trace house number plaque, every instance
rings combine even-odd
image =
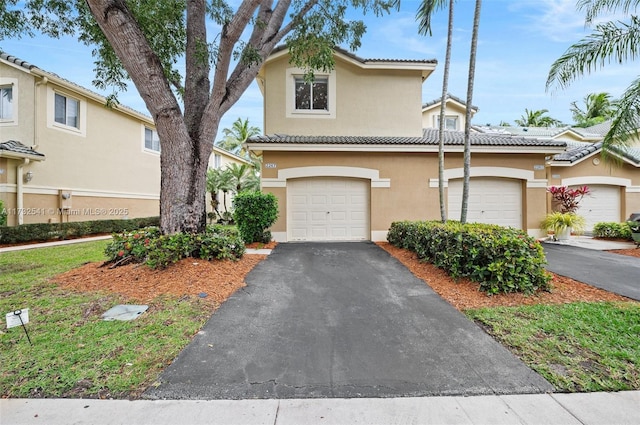
[[[275,163],[266,163],[265,162],[264,167],[268,169],[273,169],[277,168],[277,164]]]

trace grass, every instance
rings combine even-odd
[[[528,365],[555,386],[558,391],[573,392],[640,390],[640,303],[633,302],[603,303],[575,303],[560,305],[541,305],[514,307],[488,308],[466,311],[467,316],[478,323],[504,345],[508,347]]]
[[[30,322],[27,326],[33,345],[29,344],[23,330],[19,327],[7,330],[4,325],[0,331],[0,397],[104,397],[125,398],[138,396],[174,358],[200,328],[210,314],[209,310],[196,300],[178,300],[164,297],[154,301],[147,312],[134,322],[102,321],[101,314],[112,306],[128,302],[116,295],[106,293],[77,293],[64,290],[49,282],[51,277],[86,263],[104,260],[103,250],[107,242],[101,241],[6,253],[0,254],[0,312],[2,316],[19,308],[29,308]]]

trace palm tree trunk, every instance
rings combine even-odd
[[[448,28],[447,41],[443,79],[443,84],[441,100],[439,128],[439,151],[438,159],[439,181],[439,197],[441,220],[444,224],[447,220],[447,212],[445,204],[444,175],[444,134],[445,120],[446,104],[448,89],[448,83],[451,57],[452,37],[454,10],[454,0],[450,0],[449,5]]]
[[[470,144],[471,114],[476,59],[478,34],[481,6],[481,0],[476,0],[471,44],[468,83],[466,104],[465,125],[464,157],[463,172],[464,177],[463,184],[461,215],[460,221],[466,224],[468,205],[470,178],[471,151]]]

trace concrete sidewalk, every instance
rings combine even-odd
[[[405,424],[556,424],[563,425],[640,424],[640,391],[631,392],[515,395],[460,397],[391,398],[246,400],[180,401],[174,400],[140,401],[77,399],[0,399],[0,423],[14,425],[31,424],[63,425],[74,424],[98,424],[102,425],[129,424],[249,425],[258,424],[280,425]]]

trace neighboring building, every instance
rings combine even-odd
[[[448,93],[445,104],[445,130],[462,131],[465,129],[466,119],[466,103],[459,98]],[[422,127],[439,129],[440,112],[441,104],[441,97],[422,105]],[[472,106],[471,111],[472,118],[478,110],[477,106]]]
[[[150,117],[121,105],[108,109],[104,97],[6,53],[0,53],[0,197],[8,213],[8,224],[78,221],[155,216],[159,214],[160,168],[160,145],[153,121]],[[244,160],[215,147],[210,163],[242,162]]]
[[[602,141],[610,128],[612,122],[608,121],[588,128],[568,127],[474,127],[475,130],[486,134],[495,134],[510,135],[545,140],[566,141],[567,150],[550,158],[547,162],[547,177],[549,185],[575,187],[588,185],[591,193],[582,199],[578,212],[586,218],[588,231],[592,230],[594,225],[599,222],[620,222],[626,220],[632,213],[640,212],[640,143],[627,148],[622,148],[608,160],[602,157]],[[549,200],[547,208],[551,210],[552,206]]]
[[[335,69],[328,73],[318,73],[313,84],[304,83],[302,71],[290,65],[287,51],[279,48],[265,62],[257,79],[264,97],[265,135],[251,138],[247,144],[251,151],[263,154],[262,189],[277,195],[280,209],[279,218],[271,230],[277,241],[312,240],[384,240],[391,223],[396,220],[439,219],[438,182],[438,130],[425,127],[424,116],[429,122],[429,106],[423,107],[421,99],[422,83],[435,70],[436,60],[409,60],[363,59],[337,48],[335,55]],[[566,142],[500,135],[474,133],[471,138],[472,160],[468,220],[515,226],[540,236],[539,224],[546,211],[547,197],[546,159],[565,151]],[[445,173],[449,218],[459,218],[463,173],[463,132],[447,130],[445,142]],[[452,98],[446,114],[460,113],[460,102]]]

